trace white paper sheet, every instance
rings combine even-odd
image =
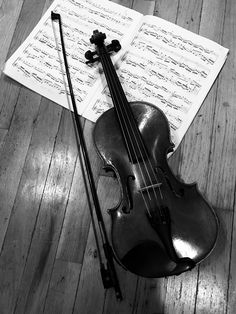
[[[71,109],[68,94],[65,90],[65,79],[63,67],[61,63],[61,47],[59,37],[59,26],[50,20],[51,10],[61,14],[67,55],[78,112],[94,122],[106,110],[113,106],[105,80],[101,80],[101,66],[96,63],[89,66],[85,64],[84,52],[95,49],[88,41],[95,29],[106,33],[108,44],[111,39],[119,39],[123,48],[115,58],[119,67],[118,73],[129,101],[143,101],[151,103],[159,107],[166,115],[170,123],[172,139],[177,148],[211,87],[226,59],[228,50],[214,42],[157,17],[143,15],[135,11],[106,0],[97,1],[93,0],[56,0],[48,10],[26,40],[7,62],[4,71],[9,76],[31,89],[65,107]]]
[[[129,101],[143,101],[148,102],[157,106],[164,112],[168,119],[171,127],[172,139],[177,148],[208,92],[226,59],[228,50],[214,42],[197,35],[173,24],[156,17],[145,16],[137,34],[131,43],[128,51],[122,59],[118,71],[126,94]],[[105,87],[102,92],[103,97],[95,95],[90,104],[82,115],[94,121],[106,110],[112,106],[112,101],[107,87]]]
[[[135,26],[142,15],[139,13],[111,2],[107,5],[108,1],[82,0],[56,0],[47,11],[35,28],[26,40],[6,63],[4,73],[29,88],[59,104],[67,108],[70,108],[69,100],[65,91],[65,83],[63,78],[60,59],[62,60],[62,56],[58,52],[58,47],[61,51],[58,22],[51,22],[51,10],[60,14],[62,18],[64,39],[66,48],[67,56],[78,111],[81,115],[86,102],[93,93],[100,79],[99,67],[89,66],[85,64],[86,59],[84,55],[87,50],[94,50],[94,46],[90,44],[89,40],[94,30],[99,29],[106,33],[107,40],[118,39],[125,46],[130,39],[130,36],[133,32]],[[55,42],[55,35],[57,39]]]

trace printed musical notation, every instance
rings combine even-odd
[[[48,18],[45,22],[43,30],[38,32],[34,37],[34,40],[26,46],[21,55],[14,61],[12,66],[18,71],[22,73],[27,78],[31,79],[32,83],[37,83],[44,87],[44,88],[56,90],[58,94],[65,94],[65,83],[63,78],[61,62],[58,56],[58,50],[61,51],[61,45],[56,43],[52,32],[50,31],[52,26],[50,18]],[[73,62],[69,62],[71,77],[73,77],[75,98],[78,102],[82,102],[86,97],[88,93],[88,87],[94,86],[98,75],[97,71],[93,70],[85,65],[83,54],[85,49],[88,49],[89,45],[88,40],[86,41],[83,37],[81,40],[75,47],[75,38],[81,36],[85,37],[90,35],[88,33],[74,28],[66,24],[64,26],[65,33],[64,34],[67,44],[68,59],[73,60]],[[73,34],[71,37],[69,32],[73,30]],[[77,53],[74,51],[76,47]]]
[[[201,44],[200,43],[196,43],[191,40],[187,39],[180,35],[178,35],[172,31],[168,31],[164,29],[161,27],[155,25],[151,25],[147,23],[143,23],[143,24],[140,30],[142,32],[148,37],[157,39],[160,43],[160,41],[169,46],[169,47],[173,47],[174,49],[178,49],[183,52],[187,52],[199,58],[205,62],[207,64],[214,64],[217,58],[217,55],[214,50],[209,49]]]
[[[84,55],[87,50],[94,49],[89,40],[94,30],[97,29],[102,30],[110,40],[116,38],[121,41],[125,41],[127,30],[132,31],[141,14],[135,13],[130,9],[111,3],[107,7],[107,1],[103,0],[98,2],[94,0],[58,0],[54,2],[40,22],[23,44],[8,61],[5,68],[5,73],[35,91],[67,108],[71,109],[69,104],[67,80],[63,77],[64,69],[59,36],[59,28],[56,22],[52,23],[50,16],[52,10],[62,15],[63,33],[67,55],[76,103],[80,114],[82,113],[86,101],[91,95],[100,80],[100,74],[99,67],[91,65],[86,65]]]
[[[169,121],[172,132],[172,139],[177,147],[193,118],[200,106],[203,99],[203,93],[206,96],[205,86],[213,83],[212,78],[212,74],[215,70],[215,65],[223,55],[217,50],[210,46],[203,46],[202,41],[186,37],[184,33],[179,33],[154,20],[149,21],[150,17],[146,17],[136,33],[127,52],[123,56],[120,61],[118,73],[123,87],[126,93],[128,101],[146,101],[159,107],[165,114]],[[107,110],[111,105],[112,101],[107,86],[103,90],[103,98],[94,98],[93,103],[84,113],[85,117],[91,116],[95,121],[101,113],[101,104],[104,104],[104,110]]]
[[[84,54],[87,50],[95,50],[89,41],[94,29],[98,29],[106,34],[108,44],[113,39],[118,39],[123,49],[114,58],[118,68],[118,73],[128,101],[145,101],[157,106],[165,113],[170,123],[173,141],[177,147],[198,110],[226,59],[228,50],[217,44],[157,17],[143,15],[135,11],[106,0],[55,0],[38,24],[26,40],[7,62],[4,71],[8,75],[22,84],[59,104],[70,109],[69,93],[64,73],[59,35],[59,28],[50,19],[51,10],[62,15],[63,32],[69,66],[78,112],[88,119],[95,121],[106,110],[112,107],[112,101],[103,76],[101,67],[98,63],[86,65]]]

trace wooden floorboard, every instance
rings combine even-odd
[[[234,48],[235,42],[232,24],[234,19],[235,9],[235,1],[227,1],[224,14],[224,21],[219,24],[223,25],[221,43],[230,49],[229,57],[220,75],[217,86],[216,98],[212,131],[211,144],[206,192],[220,219],[221,227],[220,235],[216,249],[206,262],[200,267],[201,271],[199,279],[199,283],[196,307],[196,309],[203,314],[206,308],[211,308],[211,313],[221,313],[227,311],[229,276],[229,267],[231,263],[231,254],[235,244],[231,243],[234,229],[233,224],[233,215],[235,191],[235,160],[234,156],[235,128],[234,120],[228,118],[235,115],[235,108],[234,104],[235,92],[233,80],[234,75],[233,65],[235,62],[235,55]],[[229,313],[236,309],[231,307]]]
[[[220,224],[219,235],[215,249],[209,257],[191,271],[174,277],[154,279],[141,278],[125,270],[116,263],[116,267],[124,299],[120,302],[116,300],[113,289],[104,290],[101,280],[96,243],[91,223],[88,199],[92,196],[86,191],[80,157],[78,151],[70,112],[13,81],[2,73],[4,62],[26,38],[53,0],[0,0],[0,146],[0,314],[18,313],[23,314],[73,314],[192,314],[232,314],[236,313],[236,228],[235,203],[236,161],[235,157],[236,117],[235,101],[236,97],[235,71],[236,55],[235,51],[236,43],[236,1],[229,0],[113,0],[115,2],[143,13],[158,16],[217,42],[230,49],[227,61],[201,107],[178,149],[171,157],[169,162],[174,172],[187,182],[197,181],[199,189],[212,205],[218,215]],[[102,164],[95,151],[92,136],[94,123],[81,119],[105,223],[109,234],[111,222],[106,210],[115,206],[119,201],[120,189],[114,177],[101,170]]]

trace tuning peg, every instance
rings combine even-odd
[[[89,50],[85,53],[85,58],[90,61],[93,60],[94,56],[96,53],[96,51],[92,52],[93,51]]]
[[[95,51],[93,52],[89,50],[85,53],[85,58],[89,61],[86,61],[86,64],[93,63],[96,61],[97,61],[101,58],[98,57],[94,58],[94,54],[95,56],[97,52]]]
[[[107,45],[107,48],[108,52],[113,52],[111,51],[118,52],[121,48],[121,46],[118,40],[113,40],[112,39],[111,44]]]
[[[112,40],[111,42],[113,50],[115,51],[113,52],[118,52],[121,48],[120,42],[117,40]]]

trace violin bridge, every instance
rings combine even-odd
[[[151,189],[157,188],[161,188],[159,187],[163,184],[161,183],[155,183],[157,184],[150,185],[139,189],[139,192],[143,192],[147,191]]]

